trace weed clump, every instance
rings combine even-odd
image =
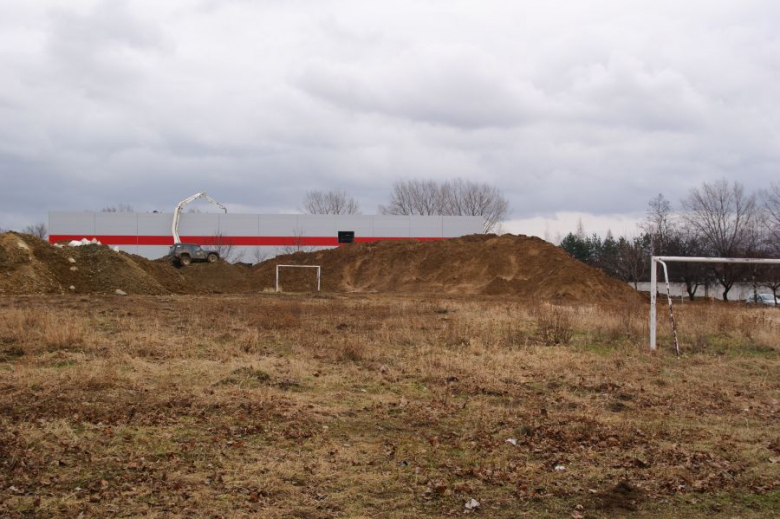
[[[537,336],[544,345],[567,345],[571,343],[573,337],[574,329],[572,317],[568,311],[562,307],[549,305],[540,305],[533,310],[532,314],[535,318],[537,326]]]
[[[271,377],[268,373],[262,370],[257,369],[250,367],[242,367],[232,371],[231,374],[258,381],[259,382],[266,382],[270,381]]]

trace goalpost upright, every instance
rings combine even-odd
[[[707,263],[730,264],[769,264],[780,265],[780,259],[739,258],[705,257],[663,256],[651,256],[651,284],[650,289],[651,293],[650,324],[650,346],[651,350],[656,350],[657,334],[657,267],[659,263],[663,267],[667,289],[667,297],[669,297],[669,280],[666,262],[673,262]],[[670,308],[671,310],[671,298],[669,298]]]

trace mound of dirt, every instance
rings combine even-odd
[[[198,293],[238,293],[274,289],[276,264],[317,265],[322,266],[322,290],[337,292],[388,292],[504,295],[528,299],[578,303],[633,303],[642,301],[642,297],[623,282],[610,278],[601,272],[569,257],[563,250],[538,238],[508,235],[475,235],[454,239],[426,242],[408,240],[353,244],[333,249],[275,257],[254,267],[223,262],[195,264],[179,269],[166,260],[151,261],[139,256],[114,251],[105,246],[57,247],[32,236],[10,232],[0,235],[0,294],[57,293],[114,293],[117,289],[129,294]],[[315,269],[284,269],[281,276],[282,287],[289,291],[311,291],[316,285]]]
[[[63,293],[112,293],[117,290],[138,294],[160,294],[170,292],[156,278],[139,266],[147,260],[133,255],[116,252],[105,246],[91,245],[58,248],[38,238],[28,235],[9,232],[0,235],[0,294]]]
[[[56,275],[48,266],[48,261],[39,259],[36,251],[40,252],[43,248],[39,245],[46,243],[31,237],[10,232],[0,234],[0,294],[52,293],[61,292],[61,285]]]
[[[256,291],[257,287],[251,278],[251,268],[243,264],[232,264],[221,261],[214,263],[193,263],[186,267],[175,267],[168,259],[159,259],[148,262],[148,271],[158,279],[162,285],[172,292],[177,293],[239,293]]]
[[[164,259],[152,261],[139,256],[115,251],[104,245],[85,245],[78,247],[58,247],[30,235],[9,232],[0,234],[0,294],[73,293],[99,293],[110,294],[120,290],[128,294],[205,293],[236,293],[250,291],[256,288],[251,282],[251,269],[244,265],[233,265],[222,262],[214,264],[194,264],[185,268],[177,268]]]
[[[322,269],[322,288],[331,291],[430,293],[507,295],[531,299],[578,303],[583,302],[637,303],[643,298],[626,284],[573,259],[560,248],[535,237],[507,235],[472,235],[461,238],[429,242],[410,240],[357,244],[310,253],[297,253],[272,259],[255,266],[255,283],[262,288],[273,288],[276,264],[320,265]],[[283,288],[287,290],[312,290],[315,273],[283,270],[280,276]]]

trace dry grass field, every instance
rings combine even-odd
[[[480,297],[461,298],[420,296],[259,294],[230,296],[19,296],[0,298],[0,516],[75,517],[148,516],[308,518],[457,516],[510,517],[773,517],[780,508],[780,311],[714,304],[678,306],[684,356],[678,360],[669,348],[668,323],[660,322],[662,351],[647,352],[647,307],[556,307]],[[480,505],[471,511],[463,506],[474,498]]]

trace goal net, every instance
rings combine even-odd
[[[280,268],[311,268],[316,269],[316,290],[320,292],[321,280],[321,267],[318,265],[276,265],[275,288],[276,293],[280,291],[280,286],[279,282],[280,276]]]
[[[667,263],[679,262],[698,263],[735,264],[770,265],[780,265],[780,259],[729,258],[717,257],[712,258],[706,257],[662,256],[651,256],[651,276],[650,291],[651,297],[650,320],[650,350],[656,350],[657,344],[657,288],[658,283],[657,274],[659,264],[663,269],[665,282],[675,348],[679,356],[679,344],[674,317]]]

